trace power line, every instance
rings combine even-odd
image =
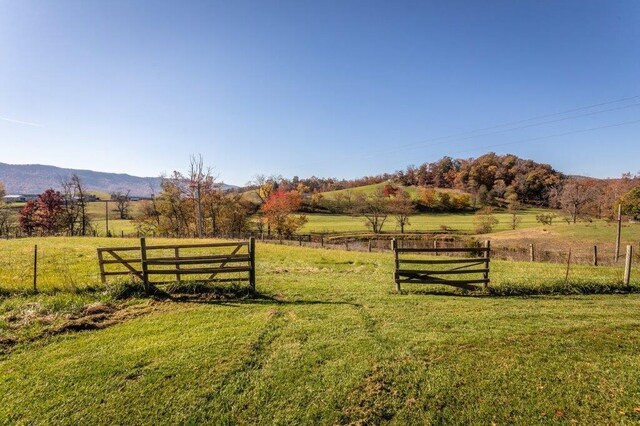
[[[633,100],[640,99],[640,95],[634,95],[616,99],[578,107],[554,113],[549,113],[536,116],[530,118],[517,120],[454,134],[427,139],[420,142],[398,146],[394,148],[371,152],[364,156],[358,157],[361,159],[370,158],[378,154],[392,152],[415,147],[422,147],[431,142],[441,141],[443,142],[426,145],[427,147],[450,143],[459,142],[464,140],[512,131],[578,118],[619,110],[640,106],[640,103],[638,103],[602,110],[536,123],[486,133],[478,134],[477,133],[544,119],[552,117],[565,115],[571,113]],[[635,123],[635,121],[622,123],[563,133],[507,143],[506,145],[547,138],[585,132],[600,129]],[[343,157],[343,160],[353,160],[353,156]],[[503,146],[504,144],[494,146]]]
[[[624,122],[607,125],[572,131],[537,137],[530,138],[521,140],[498,144],[491,145],[453,152],[450,154],[457,154],[466,152],[470,152],[480,150],[485,150],[494,148],[499,147],[512,145],[546,139],[565,136],[569,135],[589,132],[603,129],[623,126],[633,124],[640,123],[640,119],[635,120],[627,121]]]
[[[640,95],[635,95],[633,96],[625,97],[580,107],[554,113],[549,113],[525,119],[522,119],[472,130],[428,139],[417,143],[420,144],[445,139],[449,139],[476,133],[500,128],[542,119],[566,114],[607,105],[629,101],[629,100],[640,99]]]
[[[387,149],[368,154],[362,158],[368,158],[382,152],[397,152],[403,150],[412,149],[420,147],[431,147],[446,144],[459,142],[471,139],[525,129],[564,121],[577,118],[581,118],[619,110],[627,109],[640,106],[640,103],[637,103],[628,105],[576,115],[535,123],[489,132],[478,134],[474,134],[460,138],[445,137],[433,139],[431,140],[437,140],[446,139],[439,142],[428,144],[428,141],[400,146],[392,149]],[[523,122],[532,120],[520,120]]]

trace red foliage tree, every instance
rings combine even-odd
[[[302,226],[306,223],[307,219],[304,215],[298,216],[292,215],[300,208],[302,201],[302,196],[296,191],[287,192],[279,188],[267,198],[260,208],[265,217],[267,222],[280,237],[286,236],[290,236]]]
[[[399,188],[396,186],[389,183],[385,184],[383,188],[383,192],[384,196],[388,197],[395,196],[397,192],[398,194]]]
[[[19,223],[22,230],[24,232],[29,236],[33,235],[33,234],[37,229],[39,225],[37,216],[38,210],[38,203],[34,200],[29,200],[22,208],[19,214]]]
[[[53,234],[59,230],[61,226],[61,219],[63,211],[64,199],[61,193],[52,189],[49,189],[38,196],[37,205],[37,222],[39,227],[46,234]]]

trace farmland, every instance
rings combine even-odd
[[[492,285],[501,296],[462,297],[444,288],[406,287],[406,294],[397,295],[393,289],[391,256],[387,253],[364,253],[258,244],[258,296],[190,298],[171,301],[136,299],[120,302],[113,300],[98,281],[95,247],[123,243],[123,239],[47,238],[2,242],[1,267],[3,288],[12,292],[1,300],[2,334],[18,333],[6,317],[10,314],[24,322],[40,310],[23,333],[36,333],[44,318],[60,315],[60,321],[86,304],[101,302],[127,309],[139,308],[145,313],[101,330],[58,334],[20,344],[0,358],[0,420],[11,423],[111,424],[162,423],[384,423],[466,423],[482,417],[500,423],[547,423],[553,421],[609,423],[638,422],[640,395],[638,370],[640,326],[637,316],[640,298],[635,294],[577,295],[589,289],[620,289],[621,268],[574,266],[567,289],[576,295],[509,297],[504,294],[560,290],[565,286],[563,265],[495,261],[492,266]],[[29,295],[28,262],[19,262],[34,241],[53,258],[42,266],[42,294]],[[640,289],[640,277],[636,273],[631,287]],[[68,258],[53,260],[64,248]],[[16,286],[6,287],[8,281],[19,283],[22,291]]]
[[[512,214],[499,210],[492,213],[499,222],[489,234],[475,235],[473,213],[425,213],[412,215],[403,236],[390,214],[380,237],[368,232],[360,216],[312,213],[299,233],[324,234],[328,248],[319,248],[317,242],[257,243],[257,294],[238,283],[205,286],[189,282],[164,284],[156,297],[145,296],[139,281],[131,276],[100,282],[96,251],[98,247],[138,246],[134,220],[118,219],[116,211],[109,211],[109,229],[116,238],[106,238],[104,202],[89,203],[89,212],[98,237],[43,237],[1,240],[0,248],[0,417],[0,423],[36,424],[243,423],[291,424],[468,423],[481,418],[497,423],[524,424],[559,422],[634,423],[640,421],[640,375],[634,367],[638,362],[640,279],[635,258],[629,287],[623,284],[622,262],[612,264],[615,223],[597,219],[570,224],[558,217],[552,224],[541,225],[535,216],[551,210],[528,208],[520,212],[516,230],[512,230]],[[403,284],[401,295],[395,292],[393,255],[387,251],[359,252],[355,242],[378,238],[386,249],[391,236],[409,244],[427,238],[491,239],[494,250],[488,292],[464,292],[450,287]],[[523,249],[531,245],[554,253],[556,263],[499,260],[513,248]],[[622,245],[640,242],[640,225],[623,224]],[[199,243],[203,240],[146,237],[150,244]],[[38,245],[37,291],[33,289],[33,248]],[[589,265],[594,243],[604,258],[598,267]],[[573,263],[566,264],[568,249],[573,249]],[[134,201],[131,211],[135,217],[141,204]]]

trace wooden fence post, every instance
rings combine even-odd
[[[484,256],[485,260],[485,269],[489,270],[490,254],[491,247],[490,242],[490,240],[486,240],[484,244],[484,246],[486,249]],[[484,271],[483,276],[484,280],[489,280],[489,273]],[[483,283],[483,291],[486,291],[488,287],[488,282],[484,282],[486,283]]]
[[[433,248],[436,249],[438,248],[438,244],[437,240],[434,240],[433,243]],[[435,256],[438,256],[438,251],[435,251]]]
[[[38,251],[37,249],[37,245],[34,245],[34,256],[33,275],[33,286],[34,292],[37,292],[37,255]]]
[[[250,236],[249,243],[249,251],[250,263],[251,263],[250,267],[251,269],[249,273],[249,283],[252,291],[255,291],[256,285],[255,261],[255,238]]]
[[[596,245],[594,245],[593,250],[593,266],[598,266],[598,246]]]
[[[371,239],[369,239],[368,244],[368,252],[371,253],[372,251],[372,243]]]
[[[146,240],[143,236],[140,240],[140,250],[141,266],[142,272],[143,282],[145,293],[149,294],[150,292],[148,274],[147,254],[146,251]]]
[[[569,274],[570,270],[571,256],[572,252],[571,248],[569,248],[567,260],[567,265],[565,278],[564,285],[566,286],[568,283]]]
[[[534,262],[535,260],[535,251],[534,246],[533,244],[529,244],[529,252],[530,262]]]
[[[175,259],[178,260],[179,258],[179,248],[177,247],[175,247],[174,251]],[[176,274],[176,280],[179,282],[181,282],[181,275],[178,271]],[[176,270],[179,271],[180,269],[180,264],[178,263],[176,263]]]
[[[299,235],[299,246],[302,246],[302,235]]]
[[[401,286],[399,281],[399,277],[397,272],[399,268],[399,261],[397,249],[398,247],[397,242],[395,238],[393,238],[391,242],[392,250],[394,254],[394,271],[393,276],[396,287],[397,292],[400,293],[401,291]]]
[[[625,268],[624,275],[624,285],[628,287],[630,286],[630,281],[631,269],[633,253],[633,246],[631,245],[627,245],[626,250]]]
[[[101,278],[101,282],[104,286],[106,284],[106,280],[105,269],[103,261],[103,255],[102,250],[98,247],[97,252],[99,262],[99,266]]]
[[[322,235],[320,236],[321,242],[321,247],[324,248],[324,235]]]
[[[622,219],[621,212],[621,204],[619,204],[618,208],[617,225],[616,244],[615,249],[614,262],[617,263],[619,259],[620,252],[621,228],[621,223]]]

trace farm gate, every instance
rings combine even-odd
[[[251,289],[255,291],[255,240],[252,236],[247,242],[180,244],[156,245],[147,245],[145,238],[140,238],[140,247],[114,247],[98,248],[97,252],[102,284],[106,283],[108,276],[117,276],[128,275],[136,277],[142,281],[147,293],[151,285],[166,283],[168,280],[152,280],[151,277],[174,276],[176,281],[180,282],[185,275],[196,276],[196,281],[207,282],[248,282]],[[234,273],[247,276],[232,278],[220,276]],[[218,253],[222,250],[227,252]]]
[[[468,290],[475,290],[477,284],[482,284],[482,289],[486,290],[489,284],[490,242],[486,241],[483,247],[465,248],[399,248],[396,240],[394,238],[392,245],[395,261],[394,279],[397,291],[401,292],[401,283],[449,285]],[[425,254],[433,256],[443,255],[447,258],[420,258]]]

